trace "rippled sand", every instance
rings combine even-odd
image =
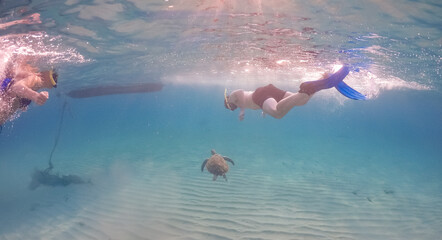
[[[200,171],[200,165],[206,155],[196,150],[183,154],[178,152],[159,154],[147,157],[120,154],[113,159],[107,159],[90,156],[83,161],[72,164],[71,171],[78,172],[84,170],[83,175],[92,177],[93,185],[74,185],[66,187],[50,188],[42,187],[32,192],[24,192],[22,197],[10,204],[11,208],[3,216],[0,239],[436,239],[441,234],[440,225],[442,217],[440,196],[433,196],[426,192],[413,192],[410,183],[394,184],[385,179],[370,179],[369,169],[350,172],[309,159],[278,159],[268,166],[281,165],[279,169],[258,167],[248,160],[246,155],[230,156],[236,163],[227,174],[228,182],[221,179],[214,181],[209,173]],[[382,170],[373,177],[388,175]],[[361,180],[360,175],[369,178]],[[276,169],[281,174],[274,174]]]

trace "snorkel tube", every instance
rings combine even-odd
[[[58,74],[54,71],[56,70],[53,69],[49,70],[49,78],[51,83],[54,88],[58,87],[57,86]]]

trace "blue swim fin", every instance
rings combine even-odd
[[[301,84],[299,92],[301,93],[305,93],[309,95],[311,95],[321,90],[330,88],[338,86],[349,73],[349,68],[346,66],[342,66],[339,70],[329,76],[328,78],[314,81],[305,82]]]
[[[334,87],[343,95],[351,99],[358,100],[366,100],[366,96],[360,93],[349,86],[344,82],[342,81],[337,85]]]

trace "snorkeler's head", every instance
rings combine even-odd
[[[226,100],[224,100],[224,104],[226,109],[228,109],[232,111],[234,111],[237,107],[236,105],[232,103],[228,103],[228,101]]]
[[[233,111],[238,107],[235,104],[231,103],[230,104],[228,100],[229,96],[227,94],[227,89],[225,89],[224,96],[224,102],[225,108],[230,110]]]
[[[57,88],[58,79],[58,75],[54,68],[50,70],[41,72],[42,76],[46,79],[45,81],[49,82],[51,87]]]

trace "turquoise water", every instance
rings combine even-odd
[[[33,56],[40,67],[55,66],[59,72],[59,88],[50,91],[50,100],[43,106],[31,105],[28,111],[4,125],[0,138],[0,239],[438,239],[442,232],[442,144],[441,43],[442,5],[436,1],[369,1],[349,3],[341,1],[203,1],[69,1],[0,1],[0,23],[16,20],[33,13],[40,13],[42,23],[9,27],[0,31],[3,60],[15,54]],[[350,101],[332,89],[317,93],[306,106],[295,108],[281,120],[261,116],[260,111],[246,110],[245,121],[238,121],[238,112],[227,111],[222,104],[224,88],[253,90],[257,86],[272,83],[282,88],[297,92],[300,82],[314,79],[338,63],[349,63],[351,70],[346,82],[369,97],[367,101]],[[45,169],[59,129],[60,136],[52,159],[56,173],[79,175],[93,183],[58,187],[41,186],[33,191],[28,189],[33,169]],[[143,94],[128,94],[76,99],[66,96],[69,91],[90,86],[127,85],[150,82],[165,84],[162,91]],[[236,161],[227,174],[228,182],[221,179],[214,181],[209,173],[200,171],[201,163],[210,156],[210,148]],[[66,108],[61,126],[62,105],[66,102]]]

